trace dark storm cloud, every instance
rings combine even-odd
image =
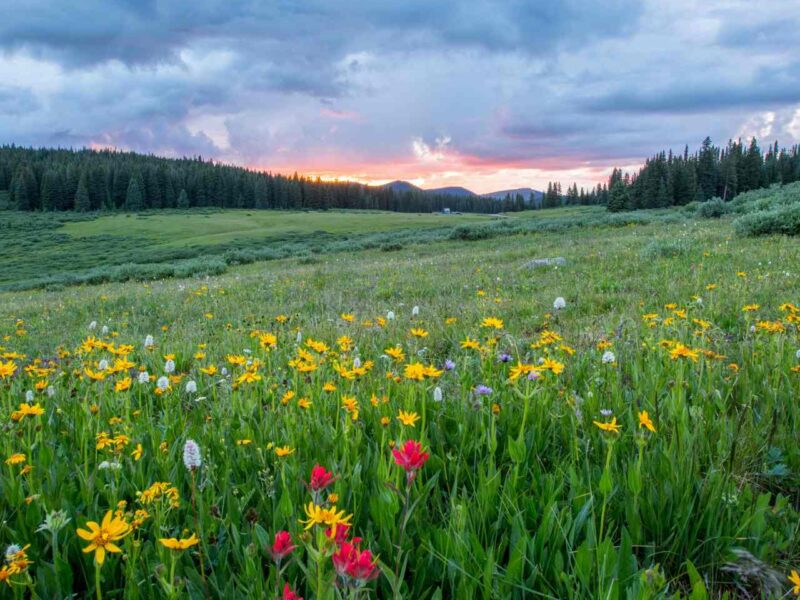
[[[131,66],[176,60],[181,47],[207,39],[223,46],[241,49],[250,59],[324,61],[338,58],[336,54],[355,46],[378,48],[386,44],[393,49],[450,46],[478,47],[493,51],[512,50],[539,52],[552,50],[555,46],[585,43],[589,40],[619,34],[633,27],[640,4],[633,0],[616,0],[597,7],[577,0],[544,2],[514,1],[459,1],[430,2],[426,0],[387,1],[350,1],[260,2],[253,0],[175,2],[95,0],[54,3],[47,0],[11,0],[0,25],[0,45],[7,49],[27,49],[71,66],[94,64],[115,58]]]
[[[800,119],[793,116],[800,103],[800,40],[795,34],[800,23],[800,8],[785,4],[754,13],[745,0],[715,0],[699,5],[690,0],[657,1],[619,0],[587,3],[583,1],[391,0],[302,1],[216,0],[177,1],[103,0],[11,0],[6,2],[0,24],[0,142],[57,145],[103,144],[174,155],[201,154],[249,165],[293,167],[402,162],[444,169],[504,167],[637,160],[669,145],[697,144],[706,134],[725,138],[755,129],[777,135],[800,135]]]

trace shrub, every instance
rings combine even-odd
[[[722,199],[715,197],[699,205],[696,213],[699,217],[708,219],[711,218],[719,218],[728,213],[730,209],[729,207]]]
[[[800,235],[800,202],[766,211],[761,211],[743,215],[735,220],[733,224],[735,230],[739,235],[752,236],[775,234],[792,235]]]

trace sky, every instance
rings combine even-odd
[[[550,180],[589,186],[604,180],[614,166],[633,170],[647,157],[665,148],[696,149],[707,134],[719,144],[731,138],[756,136],[765,145],[776,140],[787,147],[800,140],[800,0],[720,0],[500,1],[478,0],[173,0],[5,0],[0,29],[0,142],[39,146],[117,148],[168,156],[201,156],[257,169],[378,183],[401,178],[426,188],[459,185],[481,192],[520,187],[543,188]]]

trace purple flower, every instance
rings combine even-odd
[[[503,363],[507,363],[507,362],[511,361],[512,357],[510,354],[504,352],[499,355],[499,361]]]
[[[477,385],[474,390],[475,395],[480,396],[487,396],[493,393],[492,388],[482,384]]]
[[[454,370],[456,366],[455,362],[449,359],[446,359],[444,365],[444,369],[448,371]]]
[[[534,381],[539,379],[541,374],[537,371],[532,371],[528,373],[527,379],[530,381]]]

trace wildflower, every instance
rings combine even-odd
[[[500,354],[498,358],[499,362],[503,363],[507,363],[511,361],[512,357],[510,354],[504,352]]]
[[[396,418],[404,425],[414,427],[416,422],[421,417],[415,412],[408,412],[400,410]]]
[[[303,600],[303,598],[299,596],[299,594],[292,590],[288,583],[285,583],[282,593],[281,600]]]
[[[430,456],[428,452],[423,452],[421,443],[414,440],[408,440],[402,444],[400,449],[394,448],[392,452],[396,464],[405,470],[409,481],[411,481],[419,469],[423,466]]]
[[[565,308],[566,306],[566,302],[564,298],[562,297],[557,297],[554,302],[553,305],[554,310],[560,310]]]
[[[638,416],[639,418],[639,424],[640,428],[645,428],[654,433],[657,432],[650,417],[647,411],[641,411]]]
[[[147,335],[144,342],[144,348],[147,349],[154,347],[154,339],[152,335]]]
[[[138,382],[141,384],[147,384],[151,381],[150,380],[149,374],[145,371],[141,371],[138,375]]]
[[[23,453],[13,453],[7,460],[6,458],[5,464],[10,466],[20,464],[26,462],[26,455]]]
[[[137,462],[142,458],[143,454],[143,448],[141,444],[139,443],[131,453],[132,458]]]
[[[743,312],[753,312],[757,311],[760,307],[760,305],[758,304],[747,304],[749,305],[745,305],[742,309]]]
[[[28,403],[32,403],[34,399],[34,392],[31,390],[27,390],[25,394],[27,404]]]
[[[490,395],[494,392],[492,388],[482,384],[477,385],[473,390],[475,395],[479,396]]]
[[[212,364],[207,367],[202,367],[198,370],[203,373],[207,375],[212,376],[216,374],[217,373],[217,369],[216,365]]]
[[[680,358],[685,358],[689,359],[694,362],[697,362],[699,354],[697,351],[690,348],[681,343],[677,343],[671,351],[670,349],[670,356],[672,360],[677,360]]]
[[[157,388],[164,392],[168,390],[170,383],[169,379],[165,376],[161,376],[157,381]]]
[[[115,383],[115,387],[114,388],[116,392],[121,392],[130,389],[133,380],[129,377],[124,377]]]
[[[535,367],[533,365],[525,364],[519,362],[514,366],[512,367],[509,373],[509,378],[511,381],[515,381],[523,375],[526,375],[536,371]]]
[[[191,439],[187,439],[184,445],[183,452],[183,461],[186,468],[191,471],[192,470],[200,468],[202,461],[200,449],[197,443]]]
[[[386,319],[389,321],[391,321],[395,320],[395,315],[394,311],[389,310],[387,313]]]
[[[193,394],[197,392],[197,383],[193,380],[188,380],[185,386],[185,390],[187,394]]]
[[[96,329],[97,325],[97,321],[91,321],[88,327],[90,331]]]
[[[796,596],[800,596],[800,575],[797,570],[792,570],[790,575],[787,579],[793,584],[792,593]]]
[[[36,530],[38,532],[48,531],[52,534],[56,534],[68,524],[71,520],[67,515],[67,513],[61,510],[56,510],[46,514],[44,521],[40,524]]]
[[[472,339],[468,336],[460,343],[461,349],[471,349],[480,350],[480,343],[476,340]]]
[[[602,356],[601,360],[603,364],[612,364],[616,362],[616,358],[614,353],[611,351],[607,350]]]
[[[43,415],[45,411],[40,405],[39,403],[34,404],[26,403],[21,403],[19,406],[19,410],[12,412],[11,417],[12,421],[18,422],[29,416],[31,417]]]
[[[164,372],[168,374],[175,372],[176,366],[175,367],[175,362],[173,359],[169,359],[165,361]]]
[[[455,369],[456,365],[452,360],[448,359],[446,359],[444,363],[444,370],[449,371],[451,371]]]
[[[403,362],[405,359],[405,354],[403,350],[399,345],[394,347],[386,348],[384,351],[385,354],[390,357],[396,362]]]
[[[419,314],[420,310],[419,306],[414,305],[412,309],[412,317],[417,317]]]
[[[410,328],[410,333],[413,337],[422,338],[428,337],[429,333],[428,331],[427,331],[423,328],[412,328],[411,330]]]
[[[335,480],[332,472],[326,470],[323,466],[316,464],[312,469],[309,483],[309,487],[316,492],[320,491],[332,484]]]
[[[194,533],[188,538],[183,539],[169,538],[160,538],[159,542],[166,548],[173,551],[182,551],[199,544],[200,540]]]
[[[121,549],[115,543],[129,534],[131,530],[126,521],[118,517],[113,517],[113,510],[108,510],[100,524],[93,521],[86,522],[87,529],[78,528],[77,533],[79,537],[91,543],[83,549],[84,554],[94,551],[94,558],[98,565],[102,566],[105,560],[106,552],[121,553]]]
[[[619,433],[620,429],[615,416],[611,422],[603,422],[593,421],[593,424],[603,431],[615,433]]]
[[[481,326],[485,328],[503,329],[504,325],[503,320],[493,317],[487,317],[482,320]]]
[[[332,556],[332,560],[334,568],[339,576],[345,579],[353,579],[352,586],[358,588],[368,581],[377,578],[379,574],[378,563],[377,558],[374,558],[370,550],[360,550],[357,543],[351,542],[343,541],[337,550]]]
[[[282,458],[291,455],[296,450],[287,445],[280,447],[274,447],[274,451],[277,456]]]
[[[325,525],[331,528],[333,537],[336,533],[336,527],[344,525],[349,527],[351,523],[352,515],[346,515],[345,511],[337,511],[337,507],[333,505],[329,508],[322,507],[310,501],[304,508],[307,518],[305,521],[299,521],[304,524],[306,530],[310,529],[315,525]]]
[[[4,380],[9,377],[13,376],[17,369],[17,365],[11,360],[6,362],[0,361],[0,379]]]
[[[564,371],[565,367],[566,366],[562,363],[548,358],[540,360],[538,368],[541,370],[547,370],[551,371],[554,375],[558,375]]]
[[[287,556],[292,553],[297,546],[292,543],[291,536],[288,531],[280,531],[275,534],[273,545],[267,549],[268,552],[274,561],[279,564]]]
[[[438,386],[434,388],[433,393],[433,400],[437,402],[441,402],[443,398],[443,393],[440,387],[439,388]]]

